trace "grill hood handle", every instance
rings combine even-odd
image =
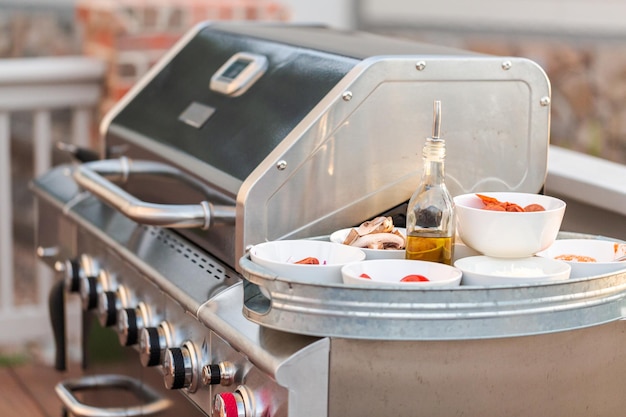
[[[154,175],[178,178],[198,188],[197,182],[179,170],[166,164],[150,161],[138,160],[134,161],[126,157],[122,157],[118,159],[109,159],[90,162],[79,165],[73,174],[74,179],[81,187],[90,192],[102,201],[110,205],[129,218],[141,224],[174,228],[200,228],[206,230],[216,223],[235,223],[235,207],[226,205],[215,205],[207,201],[202,201],[197,204],[182,205],[158,204],[143,201],[130,194],[112,181],[123,183],[127,181],[131,175]]]

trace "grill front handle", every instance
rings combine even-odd
[[[223,205],[215,205],[208,201],[202,201],[197,204],[176,205],[151,203],[143,201],[130,194],[113,182],[126,183],[132,175],[152,175],[177,178],[197,188],[200,187],[197,182],[179,170],[166,164],[150,161],[134,161],[126,157],[122,157],[118,159],[109,159],[90,162],[79,165],[73,174],[74,180],[84,189],[90,192],[102,201],[110,205],[129,218],[140,224],[174,228],[200,228],[204,230],[209,229],[214,223],[235,223],[235,206]]]
[[[56,385],[55,390],[64,407],[72,416],[81,417],[134,417],[156,415],[170,407],[172,403],[169,399],[163,398],[154,390],[137,379],[122,375],[106,374],[104,375],[96,375],[62,381]],[[99,407],[88,405],[80,401],[74,394],[75,392],[92,390],[101,391],[108,389],[124,390],[134,395],[139,403],[133,406]]]

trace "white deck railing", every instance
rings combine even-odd
[[[14,275],[14,247],[11,166],[11,114],[15,112],[31,112],[33,116],[33,177],[40,175],[51,167],[53,121],[50,112],[60,109],[69,109],[72,113],[71,140],[75,145],[90,146],[93,110],[100,101],[106,64],[98,60],[85,57],[42,58],[0,59],[0,345],[12,345],[39,340],[50,333],[47,306],[47,298],[52,282],[51,272],[40,264],[33,271],[37,278],[36,300],[30,304],[15,303],[15,282],[21,278]]]

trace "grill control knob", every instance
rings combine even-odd
[[[202,382],[206,385],[218,385],[228,386],[233,383],[236,371],[234,365],[230,362],[225,361],[217,364],[211,364],[203,366],[202,371]]]
[[[233,392],[227,392],[216,394],[213,401],[213,405],[211,417],[255,417],[259,415],[256,411],[254,397],[249,389],[244,386],[240,386]]]
[[[104,290],[98,277],[100,275],[101,271],[97,261],[88,255],[81,255],[81,256],[78,262],[77,260],[79,281],[79,292],[81,299],[83,309],[87,311],[95,309],[98,303],[98,294]]]
[[[198,378],[196,365],[197,361],[196,349],[192,343],[187,342],[181,347],[173,347],[166,350],[163,362],[163,371],[165,387],[169,389],[178,389],[187,388],[191,393],[196,391],[198,383]]]
[[[212,413],[212,417],[245,417],[245,406],[241,397],[241,395],[236,392],[234,393],[226,392],[215,395]]]
[[[80,295],[82,302],[82,306],[84,310],[92,310],[96,308],[98,304],[98,296],[102,289],[98,281],[97,277],[90,276],[80,280]]]
[[[81,269],[79,263],[77,259],[71,259],[64,262],[59,261],[55,263],[54,267],[56,271],[62,273],[65,287],[66,291],[69,292],[77,293],[80,291]]]
[[[172,334],[170,326],[167,322],[163,322],[156,327],[148,327],[141,330],[139,340],[139,351],[140,361],[143,366],[146,367],[156,366],[162,364],[166,348],[172,344]]]
[[[117,322],[118,338],[122,346],[131,346],[137,344],[140,330],[149,325],[149,311],[147,307],[144,303],[140,303],[136,308],[125,308],[118,311],[117,316]]]
[[[116,291],[108,291],[100,292],[98,298],[98,317],[100,324],[104,327],[110,327],[116,325],[118,312],[121,309],[130,303],[130,296],[129,292],[125,286],[120,285]]]
[[[116,292],[112,291],[106,291],[99,294],[98,307],[98,317],[100,324],[104,327],[110,327],[116,324],[117,318],[117,314],[118,310],[121,306],[121,304],[117,297]]]

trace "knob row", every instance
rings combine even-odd
[[[104,288],[99,278],[102,272],[91,258],[84,256],[78,259],[55,264],[57,270],[64,273],[65,287],[69,292],[79,293],[84,311],[97,310],[98,320],[103,327],[116,327],[120,343],[124,346],[139,345],[140,362],[145,367],[162,366],[165,388],[172,389],[187,389],[191,392],[195,392],[199,384],[228,386],[234,384],[236,373],[235,365],[227,361],[199,366],[200,362],[197,349],[194,344],[188,341],[179,347],[174,346],[174,337],[171,325],[165,321],[154,327],[150,327],[151,319],[150,309],[145,303],[139,302],[135,308],[128,307],[131,303],[130,293],[124,286],[120,286],[114,291]],[[235,391],[216,394],[213,400],[212,416],[230,417],[242,417],[248,415],[246,410],[254,409],[252,393],[245,387],[239,386]]]

